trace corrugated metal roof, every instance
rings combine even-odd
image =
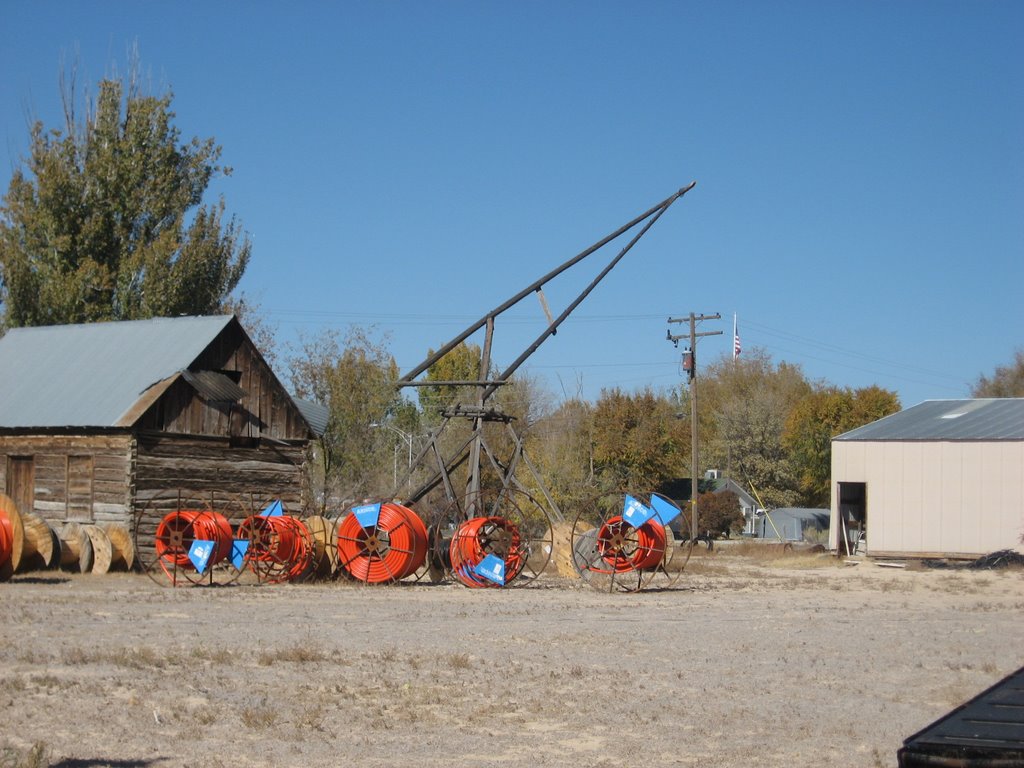
[[[11,329],[0,340],[0,369],[4,372],[0,390],[0,427],[106,427],[115,425],[149,387],[187,368],[232,319],[230,315],[219,316],[185,317]]]
[[[329,418],[329,411],[327,407],[316,402],[293,397],[294,402],[314,433],[319,436],[323,436],[326,431]]]
[[[833,438],[838,441],[979,441],[1024,440],[1024,398],[986,398],[988,399],[930,400]]]
[[[232,403],[239,401],[248,394],[238,384],[222,372],[205,370],[195,371],[183,370],[182,376],[203,398],[209,401]]]

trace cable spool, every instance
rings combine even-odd
[[[249,541],[245,559],[247,565],[262,583],[280,583],[298,580],[310,573],[312,564],[313,542],[309,531],[304,523],[298,519],[287,515],[254,515],[247,518],[238,527],[236,538]]]
[[[477,517],[460,525],[451,541],[449,549],[452,574],[462,583],[470,587],[499,587],[511,582],[520,574],[526,563],[527,555],[518,528],[515,524],[503,517]],[[501,562],[500,578],[487,576],[478,568],[490,555]]]
[[[231,553],[233,541],[231,526],[225,516],[211,510],[186,510],[170,512],[160,521],[155,533],[155,547],[156,561],[164,575],[176,586],[184,582],[195,584],[213,582],[215,566],[226,560]],[[213,549],[201,573],[190,556],[194,543],[200,541],[213,542]]]
[[[598,531],[596,539],[596,546],[603,562],[593,565],[605,572],[624,573],[656,566],[664,556],[666,540],[664,527],[657,520],[651,520],[636,528],[629,524],[620,516],[614,516],[604,522]]]
[[[92,571],[94,556],[92,542],[85,530],[83,525],[74,521],[67,521],[63,526],[59,534],[61,545],[61,567],[65,569],[85,573]]]
[[[327,579],[335,575],[338,567],[338,550],[337,521],[322,516],[312,515],[303,520],[312,537],[313,551],[312,575],[317,578]]]
[[[550,562],[553,553],[554,537],[548,513],[530,494],[513,488],[470,494],[451,502],[442,510],[431,515],[430,535],[431,551],[429,559],[432,566],[431,579],[436,582],[448,575],[468,586],[523,586],[537,579]],[[477,572],[477,566],[489,555],[493,555],[504,563],[504,577],[496,581]]]
[[[649,494],[650,502],[642,502],[648,495],[633,495],[617,492],[599,496],[589,501],[579,513],[574,521],[570,542],[572,565],[577,574],[592,587],[606,591],[637,591],[649,585],[655,577],[662,579],[662,586],[672,586],[681,571],[670,572],[668,566],[672,562],[676,548],[671,531],[661,521],[676,518],[680,512],[678,505],[659,494]]]
[[[393,583],[414,574],[425,563],[427,552],[427,530],[423,522],[413,510],[392,502],[354,508],[338,525],[338,559],[341,570],[355,580],[375,584]]]
[[[20,514],[14,501],[8,495],[0,493],[0,533],[9,543],[9,550],[6,558],[0,556],[0,582],[6,581],[10,579],[19,566],[24,548],[24,532]]]
[[[0,581],[6,581],[14,571],[11,562],[14,546],[14,532],[12,524],[4,509],[0,509]]]

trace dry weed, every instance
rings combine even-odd
[[[37,742],[26,752],[10,746],[0,747],[0,768],[46,768],[50,763],[48,746],[43,742]]]
[[[264,729],[272,727],[277,721],[277,714],[275,710],[265,705],[258,705],[260,706],[246,707],[241,711],[240,716],[242,723],[247,727],[253,729]]]

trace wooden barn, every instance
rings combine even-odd
[[[832,438],[832,489],[830,547],[840,552],[863,551],[875,557],[970,558],[1023,547],[1024,525],[1024,398],[930,400]]]
[[[131,524],[149,505],[185,490],[198,498],[247,498],[255,505],[276,497],[297,510],[302,504],[302,468],[306,448],[324,411],[291,398],[234,316],[207,316],[11,329],[0,341],[0,443],[2,486],[22,513],[33,513],[56,528],[67,522]]]

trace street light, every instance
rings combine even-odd
[[[408,461],[407,466],[411,470],[413,455],[413,435],[405,432],[389,423],[384,423],[374,422],[369,425],[372,428],[385,428],[390,430],[400,436],[407,445],[408,449]],[[393,466],[393,484],[397,485],[397,444],[394,451]]]

